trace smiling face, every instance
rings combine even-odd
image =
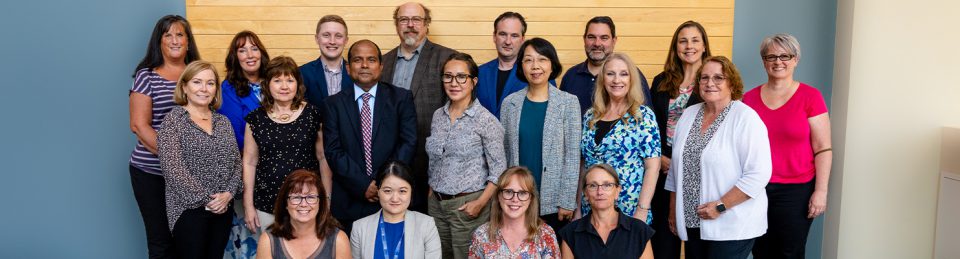
[[[247,74],[257,74],[261,66],[261,52],[259,46],[256,46],[252,38],[247,38],[241,47],[237,48],[237,57],[240,64],[241,69]]]
[[[590,23],[584,36],[584,48],[589,60],[596,62],[601,62],[606,59],[606,57],[614,51],[617,39],[613,37],[609,25],[602,23]]]
[[[498,23],[493,38],[499,57],[503,59],[510,60],[515,59],[524,40],[523,27],[519,19],[513,18],[505,18]]]
[[[622,59],[612,58],[606,62],[605,62],[602,73],[604,77],[604,87],[611,100],[612,99],[618,100],[625,98],[630,90],[631,84],[631,72],[627,64]]]
[[[680,59],[682,61],[687,64],[694,64],[701,61],[705,50],[705,46],[703,41],[703,37],[697,27],[693,26],[689,26],[680,30],[677,36],[676,49],[677,53],[676,54]]]
[[[218,85],[214,71],[210,70],[203,70],[198,73],[188,81],[184,88],[184,93],[189,105],[208,107],[214,99]]]
[[[524,51],[524,56],[520,57],[522,67],[525,77],[530,85],[542,86],[547,84],[552,71],[552,65],[551,61],[548,57],[537,52],[533,46],[527,46]]]
[[[303,223],[308,223],[312,221],[315,221],[318,213],[319,202],[312,203],[308,202],[312,199],[306,197],[319,197],[319,192],[316,186],[306,184],[302,184],[300,192],[290,192],[287,198],[287,211],[289,214],[292,221]],[[294,204],[294,199],[290,197],[301,199],[299,204]],[[318,198],[311,200],[317,200]]]
[[[181,59],[187,56],[188,44],[188,38],[183,26],[180,22],[174,22],[164,34],[161,40],[161,50],[162,54],[165,59]]]
[[[322,56],[326,59],[331,60],[340,59],[344,50],[344,46],[348,39],[345,26],[337,22],[323,22],[320,26],[319,32],[315,35],[315,39],[320,49]]]
[[[348,72],[351,77],[358,86],[366,90],[374,86],[380,79],[382,66],[378,54],[377,50],[373,44],[369,42],[360,42],[352,48],[352,54],[349,61]]]
[[[280,75],[270,79],[269,88],[270,86],[270,93],[273,99],[277,102],[289,102],[293,100],[297,93],[298,82],[297,82],[296,78],[291,75]]]
[[[732,94],[730,85],[726,75],[724,75],[722,64],[717,62],[708,62],[703,65],[699,79],[699,93],[704,101],[708,103],[720,103],[732,101]]]
[[[519,197],[521,192],[531,192],[531,190],[527,190],[521,183],[521,178],[514,174],[510,179],[508,184],[501,189],[504,191],[516,193],[518,194],[512,196],[508,199],[504,199],[504,195],[498,195],[499,202],[503,215],[504,219],[511,219],[524,220],[527,210],[530,207],[531,199],[536,198],[529,195],[526,201],[521,201]]]
[[[385,213],[392,215],[399,215],[407,210],[410,204],[411,193],[411,184],[398,177],[393,175],[388,175],[382,182],[378,191],[379,202]]]
[[[395,18],[396,29],[402,43],[410,47],[415,47],[422,43],[426,37],[429,25],[427,24],[425,11],[419,4],[410,2],[399,7],[397,14]]]
[[[587,187],[584,191],[590,205],[593,210],[604,210],[612,208],[618,197],[621,190],[621,187],[617,185],[617,179],[616,179],[602,168],[594,168],[587,173],[584,183]],[[604,185],[613,187],[603,187]],[[589,186],[597,186],[595,188]]]
[[[795,55],[789,52],[778,44],[770,44],[766,52],[765,56],[775,56],[794,55],[790,60],[783,61],[778,58],[771,61],[767,61],[763,58],[763,64],[769,78],[776,79],[787,79],[792,78],[795,69],[797,65],[798,60]]]
[[[448,98],[450,99],[451,103],[457,103],[466,100],[470,100],[478,78],[474,75],[471,75],[467,63],[460,60],[452,60],[446,63],[443,70],[443,86]],[[465,83],[460,83],[460,78],[466,77]],[[450,81],[446,83],[446,81],[449,76]]]

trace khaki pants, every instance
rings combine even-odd
[[[468,202],[478,199],[482,195],[482,190],[468,195],[448,200],[440,201],[432,194],[428,199],[428,211],[431,216],[434,217],[440,238],[443,258],[448,259],[452,258],[457,259],[463,259],[467,258],[474,230],[481,225],[489,221],[490,203],[485,206],[476,218],[471,218],[463,212],[458,210],[458,208]]]

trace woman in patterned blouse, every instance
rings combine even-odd
[[[738,71],[730,60],[722,56],[706,58],[698,73],[700,78],[694,89],[703,97],[704,102],[687,108],[678,122],[671,164],[665,187],[671,194],[670,215],[668,222],[672,231],[685,241],[685,258],[747,258],[757,237],[767,230],[767,200],[765,188],[771,177],[772,165],[767,130],[763,122],[755,111],[740,101],[743,95],[743,85]]]
[[[207,258],[222,257],[226,245],[233,214],[231,207],[233,196],[239,191],[241,170],[239,153],[229,119],[213,111],[221,105],[219,78],[213,65],[204,61],[196,61],[189,64],[178,81],[173,94],[176,105],[165,118],[158,133],[158,152],[165,183],[168,224],[172,232],[178,258]]]
[[[502,258],[543,259],[560,258],[559,248],[554,230],[539,218],[539,200],[533,177],[530,171],[523,167],[511,167],[501,174],[497,182],[497,197],[491,207],[490,222],[480,226],[474,231],[468,258],[475,259],[488,258],[495,259]]]
[[[616,204],[622,213],[641,220],[649,224],[652,219],[650,206],[658,176],[659,161],[661,153],[660,146],[660,137],[652,110],[644,105],[644,98],[641,89],[639,76],[631,59],[623,53],[613,53],[604,63],[594,91],[594,104],[584,115],[583,132],[581,148],[585,165],[589,167],[596,164],[609,164],[619,172],[619,182],[623,184]],[[590,206],[581,206],[581,214],[586,215],[590,210]]]

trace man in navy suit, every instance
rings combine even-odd
[[[384,82],[380,82],[382,65],[380,48],[370,40],[362,40],[353,44],[348,51],[347,70],[355,84],[324,100],[326,105],[323,132],[326,159],[334,174],[333,180],[331,209],[334,217],[341,223],[346,232],[350,232],[353,221],[374,213],[380,209],[374,177],[379,167],[387,161],[395,159],[408,164],[413,160],[417,138],[417,119],[411,92]]]
[[[345,62],[341,56],[348,38],[346,22],[339,15],[326,15],[318,21],[316,29],[315,40],[319,47],[322,56],[301,66],[300,71],[302,76],[308,102],[322,109],[324,99],[337,93],[343,89],[353,87],[353,82],[344,70]]]

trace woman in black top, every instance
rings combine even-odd
[[[584,176],[582,189],[591,207],[591,212],[582,218],[572,222],[560,231],[558,235],[562,241],[561,250],[563,259],[580,258],[636,258],[647,259],[654,258],[650,241],[655,231],[642,221],[624,214],[616,207],[615,202],[620,194],[621,188],[618,174],[612,166],[605,164],[597,164],[588,168]]]
[[[662,176],[666,176],[670,168],[674,130],[684,108],[703,101],[693,90],[693,86],[698,79],[697,70],[701,67],[703,58],[711,56],[707,35],[703,26],[694,21],[687,21],[678,26],[673,36],[664,67],[664,71],[654,78],[651,91],[651,97],[654,111],[660,131],[662,155],[660,161],[660,169]],[[653,222],[651,226],[661,234],[653,236],[653,243],[656,258],[680,259],[680,240],[670,232],[667,222],[668,213],[653,213]],[[669,192],[664,190],[665,177],[659,177],[651,206],[654,212],[669,212]]]
[[[329,190],[331,177],[330,171],[324,159],[321,131],[322,118],[319,110],[305,101],[304,89],[298,67],[291,57],[280,56],[268,62],[262,105],[246,116],[247,126],[245,132],[243,158],[243,203],[246,227],[253,233],[273,223],[274,202],[281,185],[286,176],[296,169],[318,170],[325,190]]]

